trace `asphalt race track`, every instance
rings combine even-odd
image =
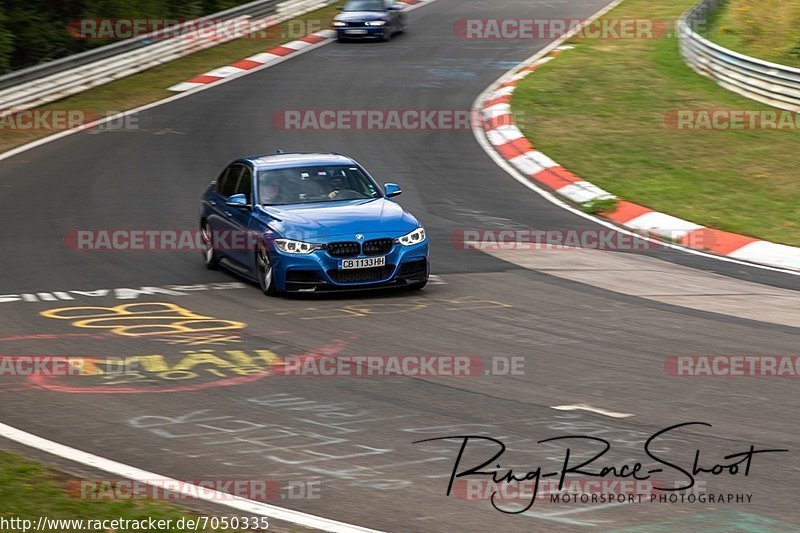
[[[144,373],[123,376],[101,375],[0,380],[0,421],[42,437],[133,466],[180,479],[262,479],[319,484],[318,498],[280,498],[275,505],[383,531],[683,530],[757,528],[750,531],[787,531],[800,529],[796,378],[691,378],[671,376],[664,366],[672,355],[799,355],[800,277],[663,249],[645,254],[596,254],[566,251],[531,260],[459,248],[450,235],[466,228],[592,229],[595,224],[551,204],[510,177],[485,154],[470,131],[275,131],[270,117],[285,109],[469,109],[479,92],[546,41],[469,41],[453,36],[453,22],[465,18],[586,18],[605,5],[605,0],[441,0],[409,13],[410,32],[387,44],[330,44],[274,67],[140,113],[140,130],[77,133],[0,162],[0,296],[0,319],[0,354],[55,354],[139,359]],[[258,289],[226,273],[205,270],[197,252],[78,252],[65,245],[65,235],[76,229],[195,229],[202,190],[230,160],[276,150],[338,151],[355,157],[381,181],[395,181],[405,189],[398,201],[422,220],[431,238],[435,280],[421,293],[381,293],[327,297],[265,298]],[[454,441],[412,442],[451,435],[482,435],[502,440],[508,448],[501,463],[520,472],[561,465],[565,447],[536,443],[551,436],[590,435],[611,441],[612,449],[592,466],[645,462],[644,441],[659,430],[685,422],[707,423],[673,431],[658,447],[690,469],[697,449],[708,468],[753,446],[790,451],[754,456],[749,475],[698,476],[708,493],[752,494],[750,503],[536,504],[524,514],[501,514],[484,495],[476,500],[446,490],[460,444]],[[462,355],[479,357],[496,375],[408,378],[282,376],[248,372],[249,365],[270,362],[273,355]],[[159,304],[134,310],[210,317],[234,326],[202,341],[197,336],[147,335],[125,328],[123,304]],[[490,448],[474,446],[462,460],[475,466],[490,457]],[[563,411],[552,407],[577,404],[632,416],[621,418],[583,410]],[[501,376],[503,363],[522,357],[525,371]],[[580,441],[571,453],[589,459],[598,447]],[[669,469],[660,478],[670,486],[686,479]]]

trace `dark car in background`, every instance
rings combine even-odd
[[[339,41],[370,39],[388,41],[396,34],[406,32],[407,16],[403,11],[404,5],[393,0],[349,0],[341,9],[342,13],[338,14],[332,22],[332,26],[337,32],[337,37]]]

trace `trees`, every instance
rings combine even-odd
[[[83,40],[74,38],[67,30],[67,24],[79,18],[148,19],[168,18],[173,19],[188,19],[209,14],[244,3],[244,0],[0,0],[0,73],[21,68],[79,52],[109,43],[105,40]]]
[[[6,28],[6,16],[0,11],[0,74],[10,71],[10,63],[13,47],[12,35]]]

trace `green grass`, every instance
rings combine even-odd
[[[583,211],[590,214],[601,214],[607,212],[613,212],[617,207],[617,200],[613,198],[609,198],[607,199],[598,199],[592,200],[583,204]]]
[[[8,452],[0,452],[0,516],[6,519],[17,518],[32,520],[34,525],[41,516],[53,519],[110,520],[119,518],[131,520],[172,520],[173,527],[162,531],[184,531],[177,529],[177,521],[182,518],[197,519],[197,516],[172,504],[161,501],[135,500],[122,501],[106,499],[90,500],[76,498],[67,491],[67,484],[71,480],[68,476],[41,466],[37,463]],[[59,531],[68,532],[77,531],[76,529],[60,529]],[[199,531],[222,531],[210,529],[199,529]],[[4,529],[1,531],[11,531],[14,529]]]
[[[686,131],[664,126],[667,112],[685,109],[773,110],[727,91],[690,70],[679,57],[677,40],[668,33],[661,38],[648,40],[573,40],[574,49],[567,51],[521,82],[513,98],[514,111],[520,115],[519,126],[537,147],[576,174],[625,199],[704,225],[793,245],[800,245],[800,166],[798,162],[799,130],[734,130]],[[639,17],[674,20],[697,0],[627,0],[605,18]]]
[[[770,61],[800,68],[800,0],[727,0],[710,20],[707,35],[713,41],[738,52]]]
[[[131,109],[177,94],[167,90],[171,86],[212,70],[301,37],[298,33],[300,28],[307,28],[309,33],[329,28],[331,19],[338,13],[334,4],[281,24],[281,31],[268,31],[267,36],[254,39],[243,38],[201,51],[128,77],[98,87],[38,108],[42,110],[79,110],[88,111],[103,117],[113,113]],[[55,133],[54,131],[40,131],[3,129],[0,133],[0,152],[4,151]]]

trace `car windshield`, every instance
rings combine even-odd
[[[384,0],[351,0],[344,5],[343,11],[384,11],[385,9]]]
[[[287,168],[261,171],[258,176],[259,201],[263,205],[285,205],[328,202],[362,199],[374,199],[382,196],[375,183],[356,166],[348,165],[337,165],[335,166],[314,166]]]

